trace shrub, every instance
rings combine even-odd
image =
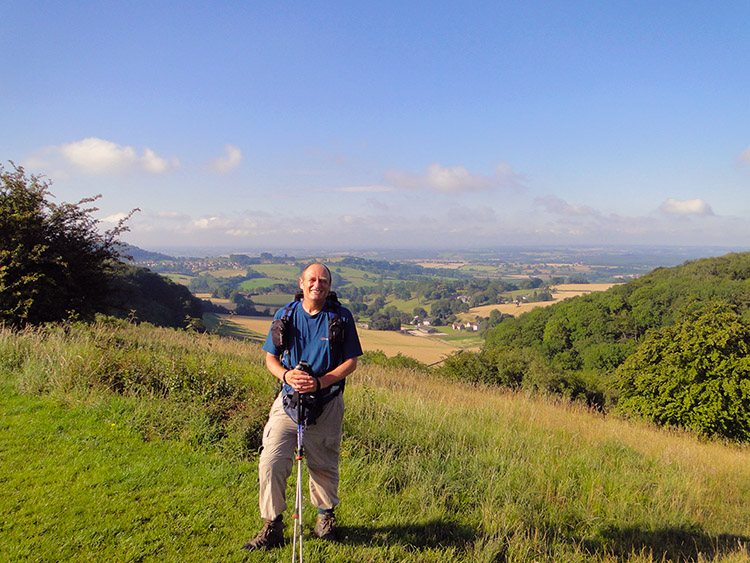
[[[497,369],[485,354],[462,350],[447,358],[445,360],[438,370],[440,374],[449,379],[466,381],[474,383],[497,384]]]
[[[620,392],[619,409],[623,412],[641,416],[661,424],[687,427],[703,435],[716,436],[745,441],[750,439],[750,327],[727,305],[713,304],[680,323],[654,331],[623,364],[616,373]]]
[[[420,371],[424,371],[428,368],[423,363],[399,353],[395,356],[389,358],[382,350],[375,351],[365,351],[360,359],[364,365],[374,365],[392,368],[404,368]]]

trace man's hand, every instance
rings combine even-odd
[[[300,393],[311,393],[317,391],[319,388],[319,384],[316,378],[310,375],[306,372],[295,368],[296,369],[287,370],[283,378],[294,390]]]

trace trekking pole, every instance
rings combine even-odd
[[[294,522],[294,531],[293,544],[292,563],[296,561],[302,563],[303,559],[302,509],[302,470],[303,448],[304,426],[302,402],[301,394],[297,393],[297,417],[298,421],[297,432],[297,474],[295,504],[295,508],[293,516]],[[297,551],[297,545],[299,545],[299,551]],[[297,553],[299,554],[297,560]]]
[[[298,563],[303,563],[303,544],[302,521],[303,512],[302,507],[302,461],[304,453],[304,433],[306,422],[304,415],[302,396],[299,392],[295,392],[297,400],[297,467],[297,476],[296,491],[295,510],[293,515],[294,523],[294,533],[293,544],[292,563],[296,561],[298,552]],[[310,373],[311,369],[307,362],[301,362],[296,368]],[[299,544],[299,550],[297,553],[297,544]]]

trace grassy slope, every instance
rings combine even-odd
[[[445,383],[427,375],[362,365],[347,387],[347,410],[342,461],[342,503],[338,512],[344,540],[339,546],[307,541],[307,561],[747,561],[750,530],[746,509],[750,500],[750,451],[601,417],[583,410],[537,398]],[[148,438],[143,403],[158,400],[54,387],[46,395],[20,394],[17,389],[42,376],[16,365],[18,355],[11,342],[0,389],[0,474],[4,491],[0,501],[0,555],[14,561],[287,561],[291,547],[248,556],[237,549],[257,528],[255,453],[238,456],[219,444],[194,446],[190,418],[166,440]],[[172,353],[211,350],[211,354],[246,356],[252,367],[226,363],[251,383],[259,376],[260,350],[252,345],[177,335],[169,336]],[[34,350],[54,364],[61,351],[38,344]],[[143,341],[164,337],[165,332],[144,330]],[[75,354],[86,356],[85,342],[76,342]],[[308,531],[315,514],[308,508],[305,518]],[[132,329],[115,337],[133,338]]]
[[[18,395],[5,383],[0,400],[3,416],[0,451],[0,478],[4,490],[1,510],[0,561],[188,561],[205,557],[222,561],[237,560],[235,534],[246,534],[253,517],[252,499],[257,493],[253,466],[249,463],[230,462],[215,455],[193,451],[185,444],[178,442],[146,442],[126,421],[129,407],[116,400],[106,400],[94,405],[77,405],[71,408],[51,398]]]

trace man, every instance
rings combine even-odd
[[[358,357],[362,352],[352,314],[331,294],[331,273],[324,264],[312,263],[304,269],[299,279],[301,297],[278,311],[263,348],[266,352],[266,365],[270,372],[285,385],[273,404],[263,436],[263,446],[259,462],[259,499],[260,513],[265,523],[258,536],[242,547],[247,550],[273,547],[283,542],[283,512],[287,507],[285,499],[286,482],[292,471],[297,435],[296,408],[289,405],[294,392],[306,399],[307,424],[304,436],[305,454],[310,477],[309,489],[311,502],[319,510],[314,532],[321,539],[336,540],[334,509],[339,502],[338,493],[339,473],[338,468],[344,406],[343,395],[344,379],[356,369]],[[308,362],[311,373],[297,367],[301,362]]]

